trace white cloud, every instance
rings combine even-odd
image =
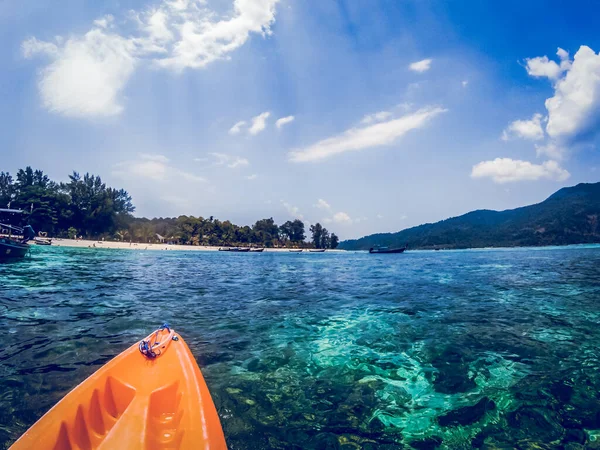
[[[166,156],[158,154],[139,153],[138,155],[141,159],[149,161],[159,162],[160,163],[167,163],[170,161],[169,160]]]
[[[266,120],[270,117],[270,112],[264,112],[252,118],[252,124],[250,128],[249,127],[249,132],[251,135],[255,135],[263,131],[266,127]]]
[[[343,224],[349,224],[353,223],[351,218],[347,213],[343,212],[339,212],[334,214],[332,220],[334,223]]]
[[[581,46],[579,50],[575,55],[573,63],[569,67],[564,77],[556,82],[554,96],[546,100],[545,105],[548,111],[548,121],[546,130],[551,138],[569,141],[574,141],[597,133],[600,123],[600,56],[587,46]]]
[[[385,217],[383,215],[379,214],[378,213],[376,217],[379,219],[383,219]]]
[[[416,72],[422,73],[429,70],[431,66],[432,60],[433,59],[425,59],[420,61],[414,62],[409,65],[409,69]]]
[[[33,37],[25,41],[21,45],[21,49],[25,58],[30,58],[37,54],[45,54],[52,57],[56,57],[59,52],[57,45],[52,43],[40,41]]]
[[[362,119],[361,123],[363,124],[367,124],[376,123],[384,121],[390,117],[392,116],[392,112],[386,111],[381,111],[375,114],[367,115]]]
[[[167,170],[167,165],[163,163],[156,161],[149,160],[147,161],[139,161],[128,163],[128,169],[131,173],[131,174],[139,176],[156,180],[164,180]]]
[[[245,177],[248,180],[252,181],[257,179],[258,177],[258,175],[256,174],[252,174]]]
[[[242,127],[246,125],[246,121],[239,121],[230,128],[229,133],[231,135],[236,135],[240,133],[242,128]]]
[[[229,168],[235,168],[250,165],[249,161],[245,158],[237,156],[214,152],[209,154],[214,157],[215,161],[214,165],[218,166],[225,165]]]
[[[282,201],[281,203],[290,215],[295,218],[302,220],[304,220],[304,217],[300,212],[299,208],[288,203],[289,202]]]
[[[25,41],[22,45],[23,52],[26,57],[31,57],[37,53],[44,53],[53,61],[41,71],[39,89],[44,107],[50,111],[72,117],[110,116],[119,114],[123,109],[118,97],[135,69],[136,61],[132,54],[134,47],[130,41],[118,35],[106,33],[102,28],[94,28],[83,36],[70,38],[62,46],[38,41],[34,38]]]
[[[150,40],[157,44],[168,42],[174,39],[174,34],[169,28],[169,22],[170,16],[166,11],[159,9],[148,15],[147,21],[144,26],[150,37]]]
[[[276,123],[277,128],[279,129],[295,120],[295,117],[293,116],[286,116],[288,117],[284,117],[277,120]]]
[[[463,87],[467,87],[469,83],[469,81],[467,80],[463,80],[461,84],[462,84]]]
[[[232,17],[218,21],[212,21],[214,14],[206,11],[201,0],[186,1],[168,2],[162,8],[170,17],[171,27],[177,34],[167,57],[157,60],[159,65],[177,70],[188,68],[201,68],[216,60],[226,58],[235,50],[243,45],[248,39],[251,33],[266,35],[271,33],[270,27],[275,22],[275,7],[279,0],[234,0],[234,13]]]
[[[111,25],[114,20],[113,16],[109,14],[102,18],[94,21],[94,25],[95,25],[101,28],[107,28]]]
[[[302,162],[317,161],[350,151],[357,151],[369,148],[391,144],[396,140],[411,130],[423,127],[428,121],[447,110],[439,107],[431,107],[422,109],[393,120],[363,127],[350,129],[339,135],[325,139],[305,148],[293,150],[289,153],[289,157],[292,162]]]
[[[547,157],[553,160],[562,160],[567,152],[565,148],[559,145],[555,142],[550,141],[545,145],[535,145],[536,153],[537,157]]]
[[[165,155],[140,153],[136,160],[120,162],[114,166],[113,175],[123,178],[128,178],[135,177],[153,180],[154,181],[162,181],[180,179],[195,182],[207,182],[203,177],[184,171],[178,169],[169,164],[169,160]]]
[[[323,199],[318,199],[317,203],[313,206],[320,209],[324,209],[328,210],[332,208],[331,207],[329,203]]]
[[[233,14],[218,21],[216,13],[207,9],[204,0],[162,0],[159,5],[140,12],[133,11],[130,15],[137,22],[138,28],[133,34],[118,33],[112,16],[106,16],[95,21],[89,31],[82,35],[73,35],[67,39],[57,38],[55,42],[42,42],[34,37],[22,42],[22,52],[27,59],[37,54],[46,54],[52,61],[40,71],[39,89],[44,107],[50,111],[72,117],[115,116],[123,111],[122,93],[134,70],[144,61],[163,67],[179,71],[188,68],[196,69],[201,68],[216,60],[229,58],[231,53],[243,45],[253,33],[265,36],[271,33],[270,29],[275,20],[275,7],[279,0],[233,0]]]
[[[533,115],[532,119],[528,120],[517,120],[511,123],[503,133],[502,138],[505,141],[514,136],[530,140],[540,140],[544,138],[544,132],[542,128],[542,114],[537,113]]]
[[[207,181],[204,177],[180,170],[172,169],[172,173],[173,173],[175,177],[182,178],[185,180],[195,182],[201,182],[203,183]]]
[[[549,60],[547,56],[531,58],[526,59],[526,69],[529,75],[536,77],[546,77],[552,80],[558,79],[564,72],[570,68],[569,55],[565,50],[558,48],[557,54],[561,60],[560,65],[555,62],[556,61]]]
[[[249,165],[249,161],[245,158],[235,157],[228,165],[229,168],[234,168],[242,166],[246,166]]]
[[[494,182],[501,184],[511,182],[530,180],[548,179],[558,181],[564,181],[570,177],[569,172],[564,169],[555,161],[550,160],[538,165],[525,161],[515,160],[508,158],[497,158],[494,160],[481,162],[473,166],[471,176],[474,178],[492,178]]]

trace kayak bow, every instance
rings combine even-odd
[[[110,361],[69,393],[12,445],[11,450],[34,449],[38,450],[167,449],[226,449],[226,444],[217,412],[201,372],[184,340],[171,329],[165,325],[138,344],[134,345]]]

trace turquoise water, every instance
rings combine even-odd
[[[36,247],[30,260],[0,265],[0,323],[4,340],[0,349],[0,448],[6,447],[75,385],[121,351],[166,321],[182,333],[201,367],[216,404],[230,449],[304,448],[308,449],[485,448],[596,448],[600,441],[600,246],[538,249],[414,252],[401,255],[335,254],[244,254],[125,251]]]

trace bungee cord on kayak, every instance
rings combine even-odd
[[[154,343],[152,343],[152,335],[146,340],[142,340],[139,345],[139,349],[142,354],[148,358],[153,359],[161,355],[161,349],[165,349],[168,344],[169,340],[178,340],[173,331],[169,327],[168,323],[164,323],[154,334]],[[164,331],[162,330],[166,330],[169,334],[167,339],[163,342],[159,342],[158,339],[159,332]],[[154,349],[158,347],[160,347],[157,353]]]

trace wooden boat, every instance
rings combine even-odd
[[[264,251],[266,249],[262,248],[254,248],[250,249],[250,252],[255,253],[259,253]]]
[[[248,247],[241,247],[243,248],[237,247],[239,248],[232,248],[228,251],[233,252],[249,252],[250,250],[250,248]]]
[[[46,246],[50,246],[52,243],[51,239],[34,239],[35,244],[37,245]]]
[[[303,249],[290,249],[289,252],[295,253],[299,253],[303,252]]]
[[[13,225],[6,223],[0,223],[0,229],[7,234],[4,236],[0,236],[0,261],[9,260],[17,258],[22,258],[26,256],[30,248],[28,242],[35,237],[35,234],[32,227],[28,225],[23,227]],[[12,218],[23,213],[23,210],[5,209],[0,209],[0,215]]]
[[[218,248],[218,251],[231,251],[231,249],[229,248]]]
[[[4,237],[0,239],[0,260],[6,260],[25,257],[30,248],[28,244],[8,237]]]
[[[11,450],[124,449],[207,449],[226,450],[226,445],[220,421],[207,386],[191,352],[182,338],[166,325],[140,342],[135,344],[102,367],[68,394],[13,444]]]
[[[398,248],[393,248],[391,249],[387,247],[380,247],[378,248],[370,248],[369,251],[370,254],[383,254],[400,253],[404,253],[406,249],[406,247]]]
[[[310,249],[309,252],[316,253],[323,253],[327,250],[323,249]]]

